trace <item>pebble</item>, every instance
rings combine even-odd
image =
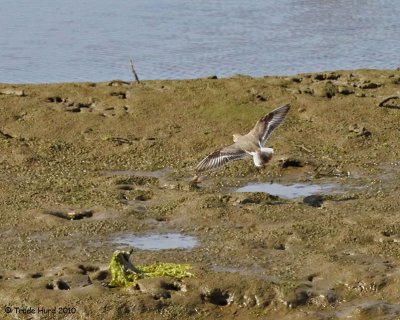
[[[358,87],[361,89],[373,89],[377,88],[381,86],[381,84],[376,83],[372,82],[368,82],[367,81],[357,84],[357,88]]]
[[[315,96],[320,97],[332,98],[337,93],[337,89],[335,85],[334,85],[330,82],[325,82],[321,83],[315,83],[313,86],[313,92]]]
[[[353,124],[349,126],[349,131],[357,134],[357,136],[363,136],[367,137],[371,135],[371,132],[365,127],[361,125],[355,124]]]
[[[311,195],[303,198],[303,203],[304,203],[310,206],[315,207],[321,207],[324,201],[324,197],[321,195]]]
[[[338,93],[345,95],[353,94],[354,92],[355,91],[350,88],[351,87],[345,86],[339,86],[338,89]]]

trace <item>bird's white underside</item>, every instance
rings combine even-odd
[[[261,167],[265,164],[265,160],[262,157],[262,156],[270,158],[273,155],[274,151],[272,148],[268,148],[262,147],[260,148],[260,152],[249,152],[250,156],[251,154],[253,158],[253,161],[256,167]]]

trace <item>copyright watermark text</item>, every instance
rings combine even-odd
[[[50,308],[44,307],[29,307],[23,306],[25,307],[11,306],[5,306],[4,309],[3,309],[5,313],[10,314],[32,315],[34,314],[43,315],[47,315],[68,314],[75,314],[77,311],[75,307],[54,307]]]

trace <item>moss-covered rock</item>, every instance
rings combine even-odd
[[[122,251],[118,250],[113,253],[110,265],[111,279],[110,286],[124,287],[136,285],[139,279],[152,278],[171,277],[176,279],[180,279],[194,276],[194,274],[188,271],[193,267],[187,264],[163,263],[156,263],[149,265],[142,265],[134,266],[130,260],[131,251]]]

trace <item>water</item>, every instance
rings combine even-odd
[[[192,236],[175,233],[167,233],[165,234],[150,234],[142,236],[135,236],[131,234],[122,235],[117,237],[113,239],[113,242],[120,244],[124,247],[126,246],[133,247],[143,250],[155,250],[178,249],[191,249],[198,244],[197,238]]]
[[[239,73],[257,76],[339,69],[370,68],[397,68],[400,63],[400,2],[396,0],[375,1],[371,0],[280,0],[229,0],[225,1],[203,0],[137,0],[133,1],[79,0],[64,1],[56,0],[29,1],[25,0],[3,0],[1,4],[0,35],[0,82],[19,83],[34,83],[76,81],[98,81],[114,79],[133,79],[128,62],[132,57],[140,79],[181,79],[202,77],[211,75],[228,76]]]
[[[333,184],[312,184],[296,183],[288,185],[276,183],[253,183],[237,189],[236,192],[263,192],[281,197],[281,198],[292,199],[300,197],[304,197],[317,194],[332,194],[344,192],[337,185]]]

